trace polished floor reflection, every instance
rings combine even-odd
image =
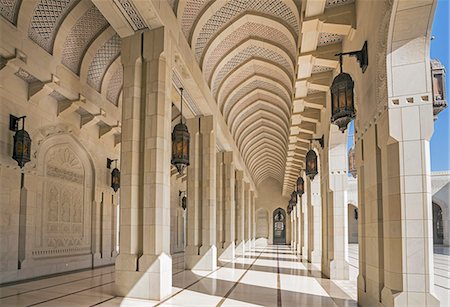
[[[332,281],[322,276],[318,268],[296,256],[288,246],[270,246],[265,248],[258,248],[237,259],[233,262],[225,263],[214,272],[192,271],[183,271],[173,275],[173,288],[171,296],[160,302],[129,299],[114,296],[114,266],[52,277],[6,286],[0,288],[0,306],[187,306],[356,306],[356,285],[354,281]]]

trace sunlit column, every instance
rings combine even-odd
[[[245,212],[244,199],[245,201],[244,192],[244,180],[243,182],[244,176],[243,171],[236,170],[236,227],[236,255],[244,256],[245,252],[245,237],[244,233],[245,225]]]
[[[224,213],[223,211],[224,219],[224,237],[223,248],[221,253],[218,259],[231,260],[235,257],[235,241],[236,237],[235,230],[235,224],[236,220],[235,213],[235,168],[233,160],[233,152],[224,152],[223,155],[223,191]]]

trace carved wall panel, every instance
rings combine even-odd
[[[43,156],[43,177],[42,201],[36,236],[40,239],[35,241],[35,247],[32,253],[34,257],[62,256],[91,253],[91,246],[90,229],[91,225],[90,216],[92,191],[87,179],[86,169],[89,165],[88,161],[83,161],[78,154],[79,149],[68,143],[50,146]]]

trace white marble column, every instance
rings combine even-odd
[[[433,120],[431,98],[423,93],[418,96],[411,98],[400,98],[397,105],[391,102],[389,108],[380,116],[377,126],[377,143],[380,150],[381,171],[382,205],[384,248],[384,267],[378,267],[383,270],[384,280],[384,286],[381,293],[381,300],[384,305],[393,306],[415,305],[420,306],[438,306],[439,302],[434,293],[434,277],[431,187],[430,154],[429,142],[433,132]],[[364,159],[374,153],[367,153],[364,149]],[[366,228],[366,235],[372,229]]]
[[[198,193],[198,199],[199,203],[196,207],[195,217],[200,219],[195,222],[199,228],[198,233],[199,238],[197,243],[198,249],[196,254],[195,246],[189,245],[186,251],[186,265],[189,269],[206,270],[210,271],[216,269],[217,265],[216,230],[216,151],[215,125],[215,121],[212,116],[199,117],[199,136],[198,149],[193,151],[199,156],[197,163],[200,182]],[[188,186],[192,182],[188,180]]]
[[[255,191],[252,191],[251,196],[251,247],[253,250],[256,246],[256,195]]]
[[[308,193],[304,193],[301,198],[301,214],[302,228],[303,232],[301,237],[302,245],[301,253],[303,257],[302,258],[307,260],[310,261],[310,259],[308,255],[309,237],[308,238],[309,234],[308,211],[308,202],[310,202],[310,198],[308,195]],[[304,184],[306,191],[311,190],[307,179],[304,183]]]
[[[216,225],[216,234],[217,248],[217,252],[218,258],[222,254],[225,238],[225,234],[224,227],[225,229],[224,219],[225,215],[224,214],[224,173],[223,152],[219,152],[215,155],[217,156],[216,161]]]
[[[200,153],[201,147],[200,130],[200,122],[199,118],[191,118],[193,119],[188,119],[186,123],[191,137],[190,144],[190,165],[187,169],[187,208],[186,213],[187,217],[186,238],[185,258],[186,264],[186,268],[190,269],[194,267],[197,261],[200,250],[201,242],[201,174]]]
[[[250,184],[246,182],[244,186],[245,186],[245,231],[244,229],[245,237],[245,246],[247,252],[251,249],[251,225],[251,195]]]
[[[298,243],[297,240],[298,235],[297,234],[298,224],[297,226],[298,218],[297,220],[298,211],[298,207],[297,205],[292,209],[290,217],[291,219],[291,248],[294,248],[292,249],[297,250]]]
[[[236,226],[236,255],[245,256],[245,233],[244,235],[245,227],[245,209],[244,202],[245,198],[244,191],[244,182],[243,180],[244,176],[243,171],[236,170]]]
[[[172,288],[172,262],[170,253],[170,173],[171,131],[171,71],[172,57],[171,42],[165,28],[145,31],[122,39],[122,48],[121,57],[124,69],[123,101],[122,105],[121,190],[120,253],[117,258],[115,275],[116,295],[158,300],[170,295]]]
[[[321,176],[323,188],[322,191],[327,191],[327,195],[322,198],[322,206],[324,213],[322,217],[323,221],[323,240],[325,240],[323,247],[322,262],[322,269],[325,275],[333,279],[348,279],[349,275],[348,252],[347,217],[347,133],[342,133],[335,125],[331,125],[330,129],[329,142],[322,152],[326,153],[321,160]]]
[[[233,160],[233,152],[223,152],[223,199],[224,207],[223,205],[224,225],[224,237],[223,248],[220,255],[219,254],[219,259],[224,260],[230,260],[234,259],[235,255],[235,224],[236,220],[235,213],[235,168]]]
[[[311,262],[316,264],[321,262],[322,252],[322,211],[321,204],[320,181],[320,173],[311,182],[309,178],[306,180],[309,181],[310,190],[307,190],[309,195],[307,196],[311,198],[311,202],[308,202],[309,234],[310,241],[308,247],[308,256]]]

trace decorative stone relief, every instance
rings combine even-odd
[[[330,67],[314,65],[311,72],[312,74],[316,73],[320,73],[324,72],[331,71],[334,69]]]
[[[41,223],[42,227],[37,228],[40,232],[39,236],[42,238],[37,245],[32,253],[34,257],[42,257],[50,255],[55,255],[62,256],[75,253],[85,253],[89,251],[90,247],[90,239],[87,235],[86,229],[90,224],[85,215],[87,204],[85,201],[85,193],[87,193],[85,182],[85,170],[83,164],[77,155],[67,143],[51,146],[45,155],[44,166],[44,190],[42,196],[42,208]]]
[[[325,8],[329,8],[338,6],[350,4],[355,2],[355,0],[327,0],[325,6]]]
[[[214,96],[216,96],[218,87],[226,75],[240,64],[252,58],[256,57],[265,59],[283,68],[287,71],[289,75],[293,75],[292,66],[292,62],[281,55],[271,50],[264,48],[252,45],[238,53],[232,58],[221,68],[220,72],[216,75],[214,80],[211,80],[211,86]]]
[[[87,83],[96,90],[100,92],[103,77],[109,66],[120,54],[121,39],[118,34],[114,34],[96,53],[90,65],[88,70]]]
[[[122,65],[119,65],[119,66],[110,79],[107,90],[106,97],[108,101],[117,106],[118,104],[119,95],[123,85],[123,69]]]
[[[80,0],[40,0],[35,8],[28,32],[28,37],[49,53],[52,53],[54,40],[57,32],[62,22],[70,11]]]
[[[198,60],[208,42],[217,32],[235,17],[240,14],[247,11],[261,13],[273,16],[279,21],[293,30],[293,33],[299,33],[299,25],[296,16],[286,4],[282,1],[271,1],[249,0],[245,1],[239,0],[232,0],[227,2],[217,11],[214,14],[206,23],[201,30],[198,37],[195,47],[195,53]]]
[[[200,16],[200,12],[212,1],[210,0],[188,0],[185,5],[184,10],[181,14],[181,16],[176,16],[181,20],[181,24],[182,30],[187,40],[189,40],[191,30],[194,23],[197,17]]]
[[[64,44],[62,55],[62,63],[73,72],[78,75],[83,57],[87,49],[92,42],[98,35],[101,32],[109,26],[108,22],[93,4],[92,7],[86,11],[84,15],[80,18],[78,20],[68,35]]]
[[[329,33],[323,32],[321,32],[319,36],[318,42],[317,46],[324,46],[338,43],[342,42],[343,38],[343,36],[338,34]]]
[[[4,0],[0,1],[0,15],[6,19],[11,23],[15,25],[16,25],[17,21],[17,17],[19,10],[21,2],[21,0]]]
[[[222,42],[204,59],[203,70],[206,80],[208,80],[215,64],[225,55],[236,46],[240,43],[251,37],[254,38],[258,38],[272,42],[277,45],[287,49],[293,60],[296,55],[296,47],[293,43],[292,39],[290,39],[282,32],[274,28],[261,24],[252,22],[248,22],[242,26],[222,40]]]
[[[128,0],[115,0],[115,2],[118,7],[122,12],[127,19],[130,24],[133,28],[135,30],[139,30],[144,29],[148,27],[140,14],[135,7],[133,3]]]

